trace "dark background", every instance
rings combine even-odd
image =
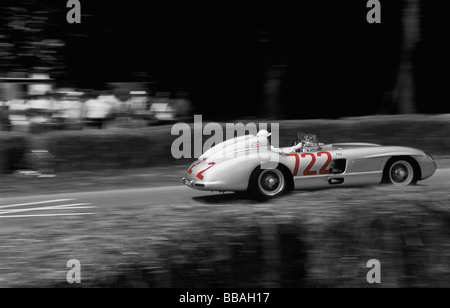
[[[82,24],[68,24],[66,20],[66,1],[14,1],[6,0],[3,8],[23,5],[27,10],[26,14],[37,17],[36,11],[47,11],[47,18],[39,35],[53,37],[64,42],[64,47],[59,48],[50,72],[60,86],[72,86],[80,88],[103,89],[110,82],[139,81],[149,83],[152,91],[188,91],[196,112],[208,118],[236,118],[258,116],[282,118],[333,118],[384,113],[398,113],[399,109],[392,95],[397,82],[403,30],[402,23],[403,0],[382,1],[382,24],[367,24],[367,0],[337,1],[267,2],[195,1],[185,2],[127,1],[110,2],[82,0]],[[415,86],[415,113],[441,113],[450,111],[447,96],[449,61],[447,4],[421,1],[421,38],[413,54]],[[276,81],[276,92],[270,92],[268,81]],[[18,59],[20,69],[33,66]],[[10,71],[11,60],[0,72]],[[275,101],[271,109],[267,109],[267,100]],[[11,18],[11,13],[4,10],[1,16]],[[3,36],[0,40],[8,40],[8,36]],[[2,18],[2,30],[6,26]]]

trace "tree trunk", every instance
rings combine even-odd
[[[285,52],[283,49],[283,45],[280,41],[279,33],[263,30],[259,32],[259,38],[261,63],[263,66],[263,90],[262,113],[267,119],[278,119],[282,116],[281,99],[281,91],[283,79],[286,72],[286,57]]]
[[[265,71],[263,107],[263,111],[264,115],[270,119],[279,119],[282,114],[281,105],[281,94],[282,80],[284,73],[284,69],[281,67],[274,66],[272,67],[268,67]]]
[[[405,0],[402,14],[403,38],[401,55],[397,77],[397,81],[394,100],[397,106],[397,112],[404,114],[416,113],[415,86],[413,71],[413,55],[417,45],[420,40],[420,29],[421,7],[420,0]]]

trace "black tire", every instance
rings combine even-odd
[[[384,171],[384,179],[386,182],[399,187],[411,185],[416,185],[418,178],[418,174],[417,165],[414,160],[408,157],[403,157],[401,158],[394,158],[389,161],[386,165]]]
[[[264,201],[268,199],[274,198],[284,193],[289,185],[285,174],[281,168],[271,169],[263,169],[259,167],[254,170],[250,178],[248,191],[253,198],[259,201]]]

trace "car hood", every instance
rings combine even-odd
[[[330,145],[327,146],[330,146],[342,149],[353,149],[364,148],[377,147],[381,147],[381,145],[369,143],[334,143]]]

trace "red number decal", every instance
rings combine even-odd
[[[308,155],[311,156],[312,160],[311,162],[305,170],[304,173],[305,177],[307,175],[315,175],[318,173],[315,171],[310,171],[310,170],[314,165],[316,161],[315,155],[310,153],[304,153],[306,154],[302,154],[302,158],[304,158]]]
[[[197,174],[197,178],[201,179],[202,181],[203,179],[204,178],[202,174],[215,165],[215,163],[213,162],[211,163],[209,163],[209,167],[205,169]]]
[[[286,156],[295,156],[296,160],[293,176],[297,176],[298,175],[299,163],[299,155],[297,154],[286,154]]]
[[[328,170],[326,170],[330,163],[332,159],[332,158],[331,154],[328,152],[321,152],[317,154],[319,155],[317,156],[322,156],[322,154],[324,154],[328,156],[328,159],[322,168],[321,168],[319,173],[322,174],[328,174],[331,172]]]
[[[194,168],[198,165],[202,163],[202,162],[206,160],[204,159],[200,161],[192,166],[188,171],[189,174],[192,174],[193,168]]]

